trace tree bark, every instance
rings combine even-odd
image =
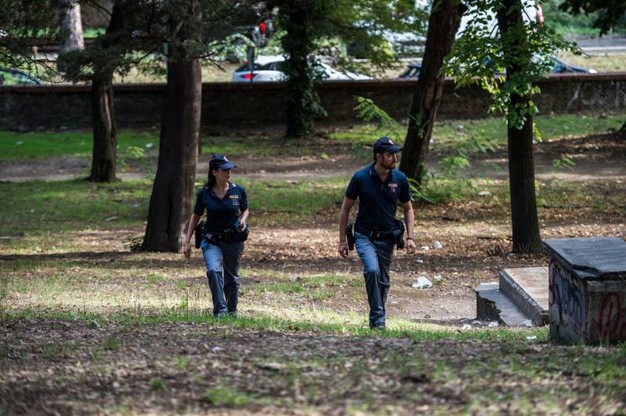
[[[113,79],[114,65],[108,54],[102,54],[94,63],[95,72],[92,80],[91,95],[93,135],[92,164],[89,180],[95,182],[111,182],[116,180],[117,158],[117,131],[115,117],[113,95]],[[119,1],[114,4],[110,21],[106,31],[106,37],[115,36],[117,32],[123,30],[124,24],[124,2]],[[113,46],[109,40],[105,40],[102,44],[103,52]]]
[[[428,155],[430,142],[437,111],[441,102],[445,77],[442,71],[444,59],[451,51],[455,38],[465,7],[454,0],[441,0],[435,2],[429,18],[429,24],[424,55],[416,89],[413,94],[409,117],[409,124],[406,136],[399,169],[416,181],[418,186],[422,184],[422,178],[425,172],[425,162]]]
[[[286,84],[286,138],[298,138],[303,137],[310,133],[312,126],[311,118],[313,114],[312,107],[315,94],[307,63],[310,51],[311,35],[309,27],[310,23],[306,8],[306,6],[297,1],[292,1],[285,4],[288,23],[289,21],[288,37],[285,50],[288,55],[288,78]]]
[[[197,0],[189,0],[186,4],[191,10],[186,15],[188,20],[181,22],[180,30],[175,36],[177,40],[169,45],[167,89],[160,139],[159,157],[157,171],[150,201],[148,219],[142,249],[147,251],[178,252],[181,247],[181,233],[190,216],[192,199],[195,184],[201,108],[201,66],[197,57],[190,56],[183,46],[185,40],[199,40],[198,28],[201,26],[193,19],[198,19],[200,7]],[[174,19],[170,26],[176,30],[178,23]]]
[[[82,22],[81,18],[80,3],[76,0],[60,0],[61,16],[61,24],[66,36],[65,40],[60,49],[60,53],[84,49],[84,44]]]
[[[539,253],[543,250],[540,234],[536,200],[533,149],[533,119],[531,115],[526,115],[524,124],[520,130],[508,122],[507,131],[509,170],[509,180],[511,204],[512,238],[512,251],[516,253]],[[496,12],[502,40],[504,39],[504,51],[505,55],[525,50],[526,37],[523,29],[522,6],[519,0],[502,0],[502,7]],[[522,108],[527,108],[530,101],[530,96],[513,92],[508,113],[517,112]],[[513,64],[507,67],[507,79],[514,79],[520,68]],[[508,62],[515,62],[515,59],[509,59]]]
[[[512,237],[512,251],[516,253],[540,253],[542,249],[542,243],[540,235],[536,199],[533,148],[533,118],[528,115],[522,129],[518,129],[509,125],[507,129],[509,173],[509,182],[511,205]],[[529,101],[526,97],[514,96],[511,104]]]
[[[92,80],[91,92],[92,108],[93,141],[91,174],[88,180],[95,182],[111,182],[116,180],[117,134],[114,112],[112,82],[113,76],[111,72],[97,77]]]

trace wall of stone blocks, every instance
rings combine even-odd
[[[0,87],[0,129],[27,131],[41,129],[74,128],[90,128],[91,121],[90,86],[53,85],[33,87]],[[250,84],[232,83],[207,83],[203,85],[202,122],[203,128],[228,129],[249,129],[273,127],[282,128],[285,122],[285,86],[277,83]],[[554,75],[537,83],[542,93],[534,98],[542,114],[557,114],[583,112],[618,112],[626,109],[626,73],[604,74]],[[316,89],[328,114],[316,121],[321,125],[351,125],[361,123],[354,110],[357,96],[368,98],[397,120],[406,120],[417,82],[410,80],[374,80],[355,82],[325,82]],[[116,119],[119,127],[128,128],[160,125],[166,87],[162,84],[115,85],[114,94]],[[457,88],[452,80],[446,80],[441,105],[438,114],[438,119],[468,119],[488,117],[490,98],[479,86]]]

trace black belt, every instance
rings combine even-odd
[[[386,232],[377,230],[372,230],[368,232],[364,232],[360,233],[363,234],[374,240],[384,240],[395,241],[396,238],[393,232],[389,231]]]
[[[234,234],[236,234],[232,231],[227,231],[229,232],[208,232],[203,235],[204,238],[209,241],[213,241],[215,242],[219,241],[228,242],[232,242],[234,239]]]

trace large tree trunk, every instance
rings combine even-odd
[[[525,121],[521,129],[512,126],[510,120],[507,129],[509,169],[509,177],[511,200],[512,238],[513,242],[512,251],[518,253],[540,253],[542,249],[536,201],[533,150],[533,117],[527,114]],[[526,37],[523,28],[522,12],[523,8],[519,0],[502,0],[502,7],[496,12],[502,39],[507,39],[504,43],[504,54],[510,54],[525,50]],[[513,93],[508,113],[518,112],[523,108],[527,108],[530,101],[530,96]],[[507,78],[514,78],[519,69],[516,65],[510,65],[507,69]],[[516,62],[513,58],[508,62]]]
[[[409,119],[409,123],[400,165],[400,170],[416,181],[419,187],[425,171],[425,162],[428,155],[430,141],[437,111],[440,106],[444,83],[444,75],[442,71],[444,59],[451,51],[455,38],[465,7],[454,0],[439,0],[434,3],[430,17],[424,56],[416,90],[413,95]]]
[[[60,53],[84,49],[84,44],[80,5],[79,1],[75,0],[60,0],[61,18],[61,24],[66,36],[60,49]]]
[[[184,41],[188,39],[199,40],[197,29],[201,26],[192,19],[199,16],[199,5],[197,0],[190,0],[186,3],[191,10],[187,15],[189,20],[184,21],[176,37],[177,41],[169,45],[167,92],[161,129],[158,167],[150,201],[147,226],[142,248],[147,251],[156,251],[179,252],[181,245],[181,233],[190,215],[192,199],[195,184],[201,108],[201,68],[199,60],[193,56],[189,56],[183,45]],[[175,31],[179,22],[173,21],[171,26]]]
[[[288,56],[288,79],[286,85],[287,106],[286,111],[286,138],[299,138],[308,135],[312,128],[312,118],[317,98],[308,68],[307,60],[310,52],[311,37],[310,22],[306,7],[298,1],[288,1],[283,10],[289,25],[287,37],[282,41]]]
[[[111,182],[116,180],[116,161],[117,133],[114,112],[112,82],[113,75],[111,73],[97,77],[92,80],[91,94],[92,106],[93,142],[91,174],[89,180],[95,182]]]

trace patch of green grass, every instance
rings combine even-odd
[[[150,390],[155,391],[162,391],[166,389],[167,384],[165,380],[159,377],[152,379],[150,383]]]
[[[297,295],[301,297],[317,301],[320,301],[332,298],[336,290],[343,286],[361,287],[363,282],[350,276],[330,275],[321,275],[290,277],[278,277],[273,273],[273,279],[269,282],[256,285],[246,289],[252,293],[258,292],[265,293],[273,293],[289,295]]]
[[[0,227],[5,235],[24,233],[28,235],[42,235],[63,230],[115,228],[124,228],[141,221],[145,220],[152,185],[148,180],[118,182],[106,184],[100,184],[84,181],[77,180],[52,182],[38,181],[0,184],[0,200],[10,201],[0,215]]]
[[[107,351],[115,351],[119,349],[121,345],[121,344],[120,340],[110,335],[106,335],[103,339],[102,344],[102,348]]]
[[[450,151],[455,150],[461,150],[467,154],[485,152],[505,147],[507,142],[506,125],[502,118],[495,117],[476,120],[439,120],[433,128],[431,149]],[[551,115],[538,115],[534,119],[542,140],[547,141],[565,137],[578,137],[593,134],[600,134],[618,130],[623,123],[623,114],[587,114],[582,116],[577,114]],[[372,126],[365,125],[332,133],[331,137],[339,142],[350,143],[367,149],[367,155],[371,154],[371,144],[385,132],[375,130]],[[403,143],[405,138],[403,130],[400,137],[392,137],[397,143]]]
[[[238,391],[236,388],[228,387],[216,387],[210,389],[205,393],[204,398],[205,400],[213,405],[220,407],[244,407],[253,400],[252,396],[246,393]]]
[[[59,358],[71,358],[72,354],[77,348],[77,346],[70,343],[64,342],[60,343],[46,344],[41,347],[41,353],[42,357],[48,360],[53,360]]]
[[[0,131],[0,160],[15,160],[39,158],[46,158],[58,156],[67,156],[91,158],[93,145],[93,137],[90,131],[41,132],[15,133],[17,132]],[[155,154],[159,146],[158,133],[122,130],[118,135],[118,153],[120,157],[132,158],[132,153],[128,149],[134,147],[138,147]]]
[[[346,178],[311,181],[288,182],[270,181],[259,181],[245,180],[240,182],[247,190],[251,212],[256,216],[261,216],[265,219],[269,219],[274,223],[288,223],[296,224],[301,221],[309,221],[318,214],[326,211],[330,208],[337,207],[342,201]]]

